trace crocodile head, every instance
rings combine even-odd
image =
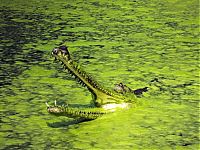
[[[92,93],[93,97],[93,102],[95,107],[91,108],[76,108],[66,105],[67,106],[62,106],[56,105],[56,101],[55,100],[55,104],[50,106],[48,103],[46,103],[48,112],[57,116],[65,116],[74,118],[91,119],[95,119],[100,116],[109,112],[112,112],[122,108],[129,108],[129,107],[134,105],[135,103],[135,96],[133,96],[133,95],[129,98],[126,97],[127,92],[133,93],[133,91],[125,85],[121,83],[116,85],[116,86],[113,92],[110,91],[104,88],[98,83],[89,75],[79,67],[77,63],[73,61],[71,57],[67,47],[65,46],[59,46],[61,47],[57,47],[52,50],[52,54],[55,58],[55,60],[59,60],[62,64],[65,70],[67,70],[71,76],[75,77],[76,80],[82,85],[88,88],[88,90]]]
[[[105,107],[105,105],[116,104],[120,104],[126,101],[127,99],[123,96],[120,94],[115,93],[108,90],[104,88],[99,84],[89,75],[84,71],[80,69],[80,67],[72,60],[69,52],[67,47],[65,46],[59,46],[61,47],[54,48],[52,52],[52,54],[55,58],[57,60],[61,61],[63,65],[64,69],[68,70],[69,73],[73,76],[74,76],[77,81],[84,86],[86,86],[93,95],[94,99],[95,100],[93,100],[96,107]]]

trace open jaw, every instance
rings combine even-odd
[[[84,109],[70,107],[68,106],[59,106],[55,104],[51,106],[50,105],[46,103],[47,107],[47,111],[51,114],[53,114],[59,116],[65,116],[74,118],[95,119],[109,112],[112,112],[119,108],[125,108],[129,107],[130,103],[130,100],[125,97],[121,94],[115,93],[105,89],[101,86],[90,76],[84,71],[80,69],[80,67],[72,60],[69,52],[66,46],[60,46],[60,47],[53,49],[52,54],[55,58],[55,59],[60,61],[62,64],[65,70],[66,70],[73,76],[74,76],[77,81],[82,85],[88,88],[88,89],[93,95],[93,102],[95,107],[93,108],[82,108]]]

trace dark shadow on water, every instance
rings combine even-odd
[[[2,150],[14,150],[21,149],[25,149],[31,146],[33,144],[30,142],[25,142],[21,144],[15,144],[4,147]]]
[[[84,122],[90,121],[91,120],[82,119],[84,118],[81,118],[73,120],[59,122],[55,122],[51,123],[47,122],[47,125],[52,128],[69,127],[67,126],[69,126],[78,124]]]
[[[22,73],[25,70],[29,69],[29,67],[35,64],[38,65],[38,63],[46,61],[43,57],[44,53],[43,50],[36,49],[38,41],[47,42],[49,39],[57,37],[54,35],[50,35],[52,28],[53,24],[44,20],[52,17],[43,14],[31,13],[25,13],[19,10],[12,10],[8,8],[4,7],[0,7],[1,8],[0,12],[2,21],[2,25],[0,28],[1,35],[0,36],[1,43],[0,48],[0,86],[1,87],[5,85],[12,85],[12,80]],[[26,48],[25,44],[29,44],[30,45]]]

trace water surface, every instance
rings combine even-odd
[[[102,1],[60,0],[27,1],[21,0],[1,0],[1,24],[0,29],[1,33],[0,56],[0,102],[1,118],[0,149],[72,149],[79,150],[98,149],[131,149],[198,149],[198,132],[199,72],[198,62],[199,58],[199,14],[198,9],[199,5],[197,0],[174,0],[160,1],[152,0],[148,1],[130,0]],[[77,84],[67,73],[63,72],[60,64],[54,63],[50,55],[52,49],[60,44],[67,45],[74,59],[101,84],[107,88],[112,89],[115,83],[122,82],[133,89],[147,86],[151,89],[140,98],[141,106],[120,112],[113,113],[93,121],[76,124],[71,118],[50,116],[47,112],[45,104],[46,100],[52,104],[55,99],[60,104],[67,103],[79,105],[89,105],[92,98],[88,90]]]

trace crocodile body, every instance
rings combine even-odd
[[[60,46],[60,47],[53,49],[52,54],[55,58],[55,59],[60,61],[62,64],[65,70],[66,70],[82,85],[88,88],[88,90],[92,93],[94,106],[93,108],[75,108],[67,105],[63,105],[61,106],[56,104],[56,100],[54,105],[50,105],[46,103],[48,112],[57,116],[65,116],[73,118],[80,118],[90,120],[95,119],[105,114],[116,111],[118,109],[127,108],[136,104],[136,97],[138,93],[141,94],[147,90],[146,87],[142,89],[134,90],[132,90],[126,86],[121,83],[116,85],[114,91],[111,92],[111,91],[104,88],[99,84],[89,75],[84,71],[80,69],[80,65],[79,67],[76,62],[73,61],[66,46]],[[126,93],[131,93],[131,98],[129,98],[125,97]]]

